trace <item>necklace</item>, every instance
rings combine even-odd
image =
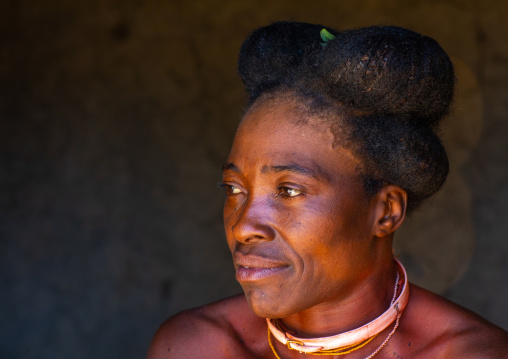
[[[307,353],[313,355],[345,355],[357,350],[366,345],[378,335],[374,335],[374,336],[358,344],[340,348],[335,350],[319,352],[315,353]],[[271,333],[268,329],[268,342],[271,349],[277,359],[281,359],[276,350],[272,342],[271,337]],[[381,350],[381,346],[377,351]],[[373,355],[369,356],[370,359]]]
[[[380,351],[387,343],[398,327],[400,317],[407,304],[409,297],[409,289],[406,271],[400,262],[396,259],[394,259],[403,275],[403,284],[401,292],[396,299],[399,286],[399,270],[397,270],[397,277],[394,288],[394,294],[389,308],[379,317],[359,328],[333,336],[318,338],[299,338],[292,335],[286,331],[277,319],[273,320],[267,319],[268,327],[268,338],[269,344],[276,358],[280,359],[271,341],[270,333],[278,340],[289,348],[304,353],[318,355],[344,355],[356,350],[368,344],[375,336],[395,322],[394,327],[380,346],[370,355],[366,359],[370,359]]]

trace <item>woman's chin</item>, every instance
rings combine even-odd
[[[295,313],[298,310],[295,310],[286,296],[276,295],[271,295],[265,292],[254,290],[246,290],[245,293],[248,303],[253,312],[259,317],[272,319],[279,318],[283,318]]]

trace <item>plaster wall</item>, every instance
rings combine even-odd
[[[242,41],[252,29],[272,21],[292,19],[320,23],[341,29],[384,23],[404,26],[436,38],[453,59],[457,69],[458,91],[454,114],[442,131],[452,163],[451,175],[443,191],[410,219],[396,238],[396,248],[408,268],[412,280],[475,311],[508,330],[508,264],[508,143],[508,3],[494,0],[472,1],[403,0],[307,1],[75,1],[8,1],[0,3],[0,358],[142,358],[157,326],[173,313],[239,292],[221,224],[222,193],[216,187],[244,102],[243,90],[236,72],[236,56]]]

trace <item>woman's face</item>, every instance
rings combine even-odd
[[[365,193],[358,171],[359,162],[350,152],[339,146],[333,147],[334,137],[329,127],[323,120],[307,116],[292,103],[287,101],[281,103],[269,102],[255,105],[242,120],[224,169],[223,179],[227,194],[224,209],[224,224],[229,247],[233,255],[237,277],[254,312],[261,317],[278,318],[293,314],[323,303],[333,303],[347,298],[362,281],[370,276],[376,253],[372,232],[373,224],[372,205]]]

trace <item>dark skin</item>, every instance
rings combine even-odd
[[[360,177],[361,163],[350,151],[340,146],[325,119],[309,116],[302,122],[302,112],[296,102],[286,99],[281,101],[261,100],[254,104],[242,120],[224,170],[223,179],[227,193],[224,209],[225,230],[240,284],[245,294],[181,313],[165,322],[153,338],[147,359],[178,358],[276,358],[268,344],[266,318],[282,318],[283,323],[300,337],[317,337],[338,334],[358,327],[376,318],[386,310],[393,295],[396,272],[392,256],[393,232],[403,223],[407,199],[406,191],[390,184],[373,196],[367,196]],[[508,333],[469,311],[421,288],[411,284],[409,300],[396,333],[374,358],[508,358]],[[365,358],[374,352],[383,342],[391,330],[391,325],[364,347],[342,357],[348,359]],[[272,337],[278,355],[283,359],[310,357],[287,348]]]

